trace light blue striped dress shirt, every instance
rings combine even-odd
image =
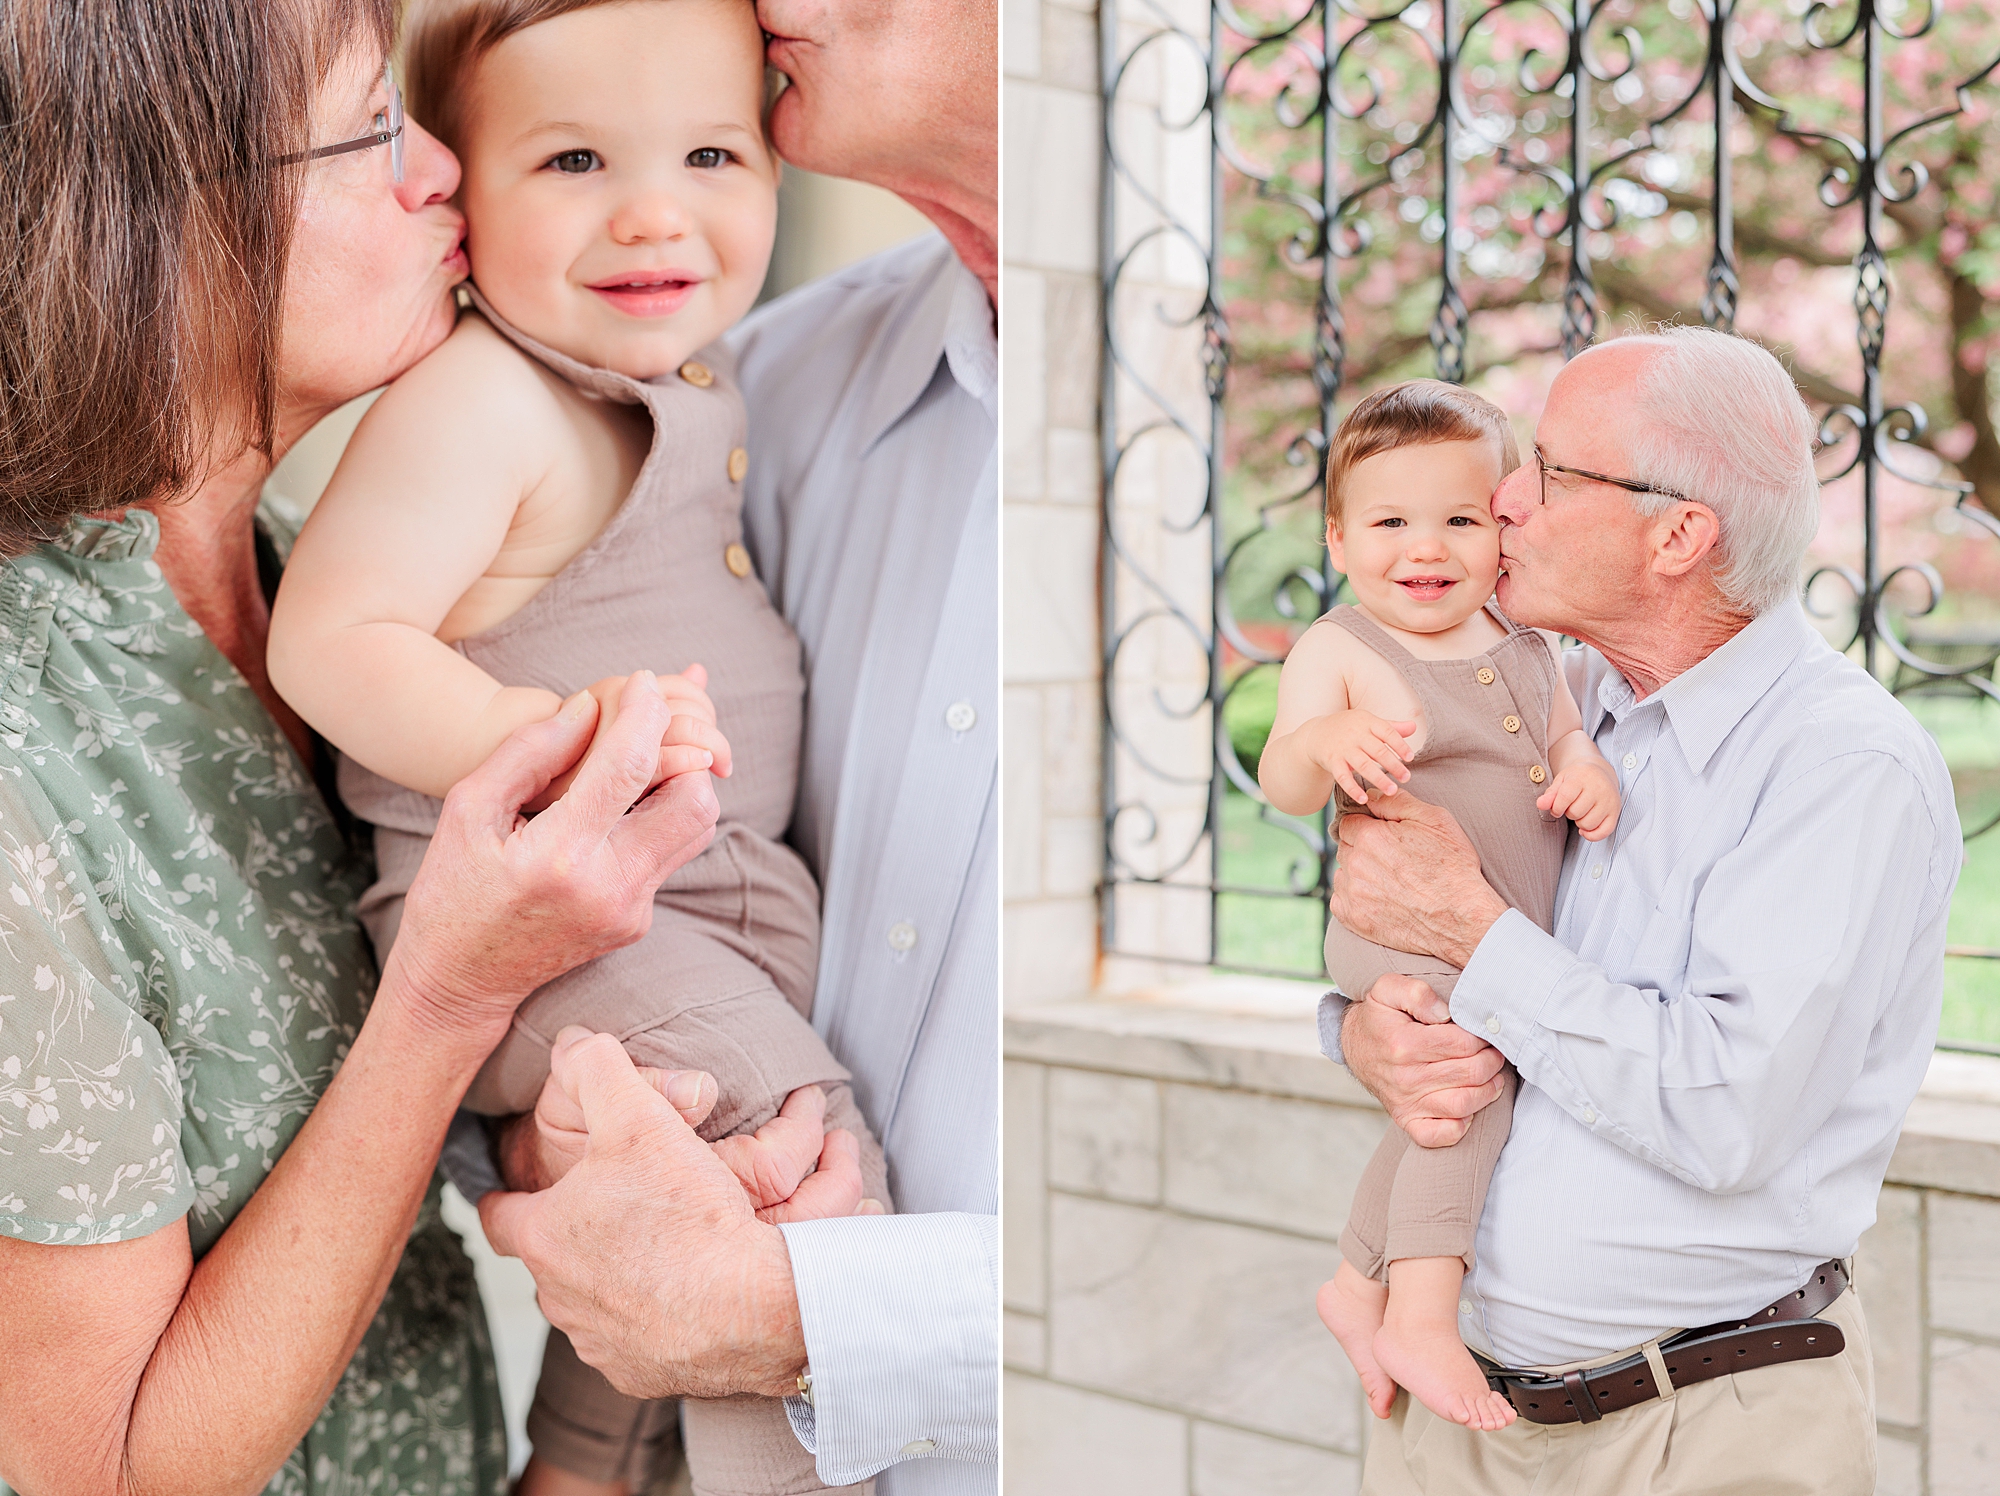
[[[1585,725],[1620,776],[1625,805],[1613,838],[1593,845],[1571,834],[1551,937],[1511,910],[1482,939],[1451,1000],[1453,1020],[1507,1054],[1523,1077],[1509,1139],[1492,1179],[1461,1308],[1466,1341],[1513,1366],[1556,1365],[1637,1345],[1660,1333],[1748,1313],[1799,1286],[1818,1262],[1851,1253],[1869,1224],[1903,1117],[1925,1074],[1939,1021],[1946,917],[1963,854],[1951,783],[1936,743],[1883,687],[1823,641],[1796,604],[1763,615],[1693,668],[1642,701],[1596,651],[1572,651],[1566,662]]]
[[[813,1023],[853,1075],[858,1100],[884,1142],[898,1214],[786,1226],[813,1381],[813,1401],[788,1400],[794,1427],[831,1485],[877,1475],[879,1496],[973,1496],[998,1489],[998,627],[997,346],[985,290],[934,234],[796,291],[758,310],[729,337],[750,417],[745,529],[761,578],[804,644],[808,683],[802,783],[792,837],[823,885],[823,932]]]

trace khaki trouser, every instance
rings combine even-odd
[[[1846,1349],[1836,1357],[1771,1366],[1678,1389],[1670,1396],[1608,1415],[1598,1422],[1542,1426],[1521,1420],[1498,1432],[1477,1432],[1438,1418],[1400,1392],[1389,1420],[1372,1426],[1362,1484],[1362,1496],[1872,1496],[1876,1483],[1876,1431],[1871,1355],[1862,1307],[1851,1289],[1819,1316],[1842,1327]],[[1630,1353],[1622,1352],[1582,1365],[1599,1366]]]

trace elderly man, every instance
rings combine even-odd
[[[1414,803],[1343,821],[1333,912],[1362,936],[1464,967],[1448,1008],[1410,978],[1385,978],[1366,1000],[1322,1013],[1328,1046],[1420,1142],[1450,1142],[1487,1098],[1503,1055],[1522,1076],[1512,1134],[1492,1180],[1460,1309],[1464,1340],[1501,1367],[1583,1373],[1513,1386],[1519,1422],[1486,1434],[1438,1420],[1404,1395],[1370,1445],[1363,1489],[1371,1493],[1869,1493],[1875,1488],[1875,1428],[1867,1327],[1845,1276],[1935,1040],[1947,909],[1962,857],[1951,785],[1937,747],[1886,690],[1820,640],[1801,610],[1797,578],[1817,517],[1810,418],[1776,359],[1749,342],[1700,329],[1670,329],[1589,350],[1560,373],[1537,431],[1536,454],[1495,493],[1505,568],[1498,599],[1514,618],[1582,639],[1567,663],[1586,726],[1621,776],[1625,811],[1611,843],[1570,842],[1552,937],[1500,901],[1449,815]],[[1690,1350],[1663,1339],[1692,1326],[1725,1338]]]
[[[813,1022],[854,1076],[855,1094],[885,1145],[897,1212],[765,1224],[667,1101],[699,1103],[695,1076],[641,1078],[610,1039],[568,1037],[540,1114],[546,1133],[570,1126],[574,1169],[543,1194],[487,1194],[480,1209],[495,1247],[527,1260],[546,1311],[582,1356],[635,1396],[785,1394],[794,1429],[830,1486],[879,1477],[879,1496],[993,1492],[996,1484],[998,1402],[997,1153],[997,360],[992,301],[997,273],[997,12],[990,0],[759,0],[772,65],[790,78],[770,121],[775,144],[788,163],[887,186],[929,216],[941,231],[795,293],[754,314],[731,338],[751,419],[745,525],[760,575],[803,642],[809,681],[801,789],[792,838],[822,882],[825,924]],[[856,1174],[829,1148],[830,1173]]]

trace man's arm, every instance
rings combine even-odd
[[[897,1461],[925,1456],[988,1463],[997,1460],[998,1396],[998,1221],[991,1215],[933,1213],[820,1220],[784,1225],[812,1380],[812,1397],[786,1400],[794,1431],[815,1457],[820,1478],[831,1485],[857,1484]]]
[[[1453,1019],[1472,1032],[1489,1034],[1522,1073],[1578,1121],[1629,1152],[1701,1189],[1726,1194],[1761,1186],[1801,1149],[1859,1077],[1870,1039],[1914,957],[1941,966],[1943,909],[1950,895],[1932,876],[1940,828],[1912,774],[1885,753],[1855,753],[1832,761],[1766,797],[1740,844],[1709,871],[1689,912],[1658,910],[1637,938],[1627,966],[1642,973],[1650,963],[1679,971],[1685,944],[1687,979],[1680,992],[1613,980],[1512,911],[1492,926],[1468,963],[1451,1002]]]

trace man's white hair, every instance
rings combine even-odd
[[[1728,604],[1754,616],[1798,596],[1805,554],[1819,526],[1819,485],[1813,462],[1816,424],[1787,371],[1769,351],[1745,338],[1701,327],[1666,326],[1619,341],[1657,349],[1638,379],[1635,394],[1636,437],[1631,454],[1635,476],[1710,507],[1718,517],[1720,533],[1713,577]],[[1642,513],[1658,514],[1674,501],[1661,495],[1632,494]]]

